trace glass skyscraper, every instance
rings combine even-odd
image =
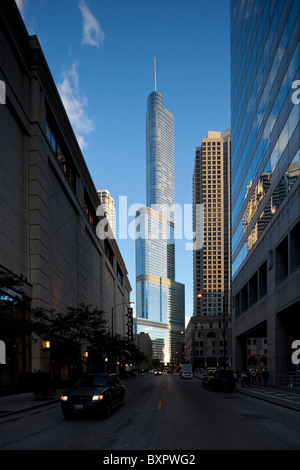
[[[138,237],[136,241],[136,310],[135,329],[136,333],[144,332],[149,333],[153,346],[153,357],[163,362],[176,362],[177,343],[181,340],[181,333],[184,329],[185,315],[184,285],[175,281],[175,255],[174,222],[175,189],[174,178],[174,120],[172,114],[164,108],[161,94],[156,89],[149,96],[147,102],[146,125],[146,135],[147,207],[143,207],[136,213],[136,225]]]
[[[299,118],[300,106],[292,103],[292,85],[297,76],[300,62],[299,47],[299,0],[266,0],[258,2],[233,0],[231,5],[232,37],[231,53],[232,59],[232,171],[233,276],[235,275],[276,210],[282,197],[279,196],[279,188],[275,187],[279,181],[277,174],[283,175],[292,163],[299,162],[299,144],[297,131],[294,136],[295,145],[291,148],[293,134],[299,127]]]
[[[300,165],[300,105],[295,92],[300,76],[300,4],[299,0],[269,0],[251,1],[231,0],[231,105],[232,123],[231,127],[232,149],[232,282],[233,304],[233,353],[236,359],[235,367],[240,370],[250,365],[246,350],[254,337],[265,338],[265,352],[255,358],[257,367],[268,366],[273,382],[278,385],[293,366],[289,357],[291,338],[300,337],[300,323],[297,316],[300,306],[300,191],[299,187]]]

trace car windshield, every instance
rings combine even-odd
[[[80,379],[77,383],[77,387],[91,387],[89,386],[100,387],[106,386],[109,384],[109,380],[107,376],[102,375],[104,376],[98,375],[100,376],[85,376]]]

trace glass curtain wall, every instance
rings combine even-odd
[[[232,275],[235,276],[281,203],[299,176],[300,172],[299,157],[299,128],[300,106],[294,104],[292,99],[293,83],[299,77],[300,49],[299,30],[297,24],[300,4],[299,0],[266,0],[259,2],[244,2],[237,0],[231,0],[231,11],[232,127],[232,246],[233,257]]]
[[[149,95],[147,102],[146,132],[147,207],[141,208],[136,214],[136,228],[138,237],[136,241],[136,308],[135,333],[149,333],[153,347],[153,357],[158,359],[162,362],[175,362],[176,347],[180,339],[180,333],[184,328],[184,286],[175,282],[174,208],[175,199],[174,170],[174,120],[172,114],[164,108],[161,94],[155,91]]]

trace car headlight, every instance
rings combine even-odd
[[[62,395],[61,397],[61,401],[68,401],[68,398],[70,398],[66,395]]]
[[[93,395],[92,400],[95,401],[102,400],[103,399],[103,395],[99,394],[101,395]]]

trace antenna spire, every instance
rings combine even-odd
[[[154,91],[156,91],[156,58],[154,58]]]

